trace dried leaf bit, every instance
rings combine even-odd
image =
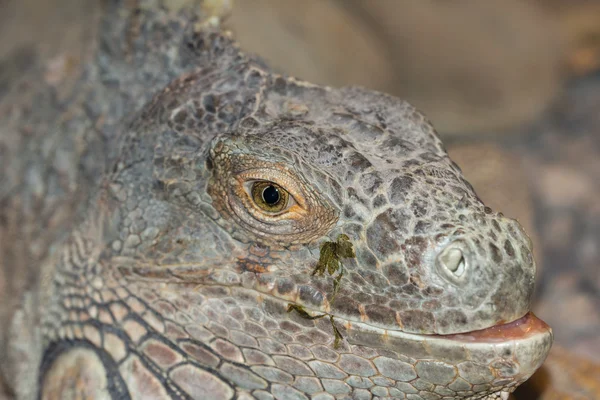
[[[329,275],[333,275],[337,272],[339,272],[335,278],[333,284],[333,292],[330,300],[330,304],[335,299],[340,287],[340,283],[345,271],[342,264],[341,259],[346,258],[354,258],[355,254],[352,243],[347,235],[343,234],[340,234],[335,242],[326,242],[322,244],[320,251],[320,257],[316,267],[311,274],[313,275],[317,274],[321,276],[327,271]]]

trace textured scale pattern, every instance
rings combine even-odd
[[[281,303],[271,299],[261,299],[263,306],[257,306],[256,292],[241,288],[206,288],[180,296],[181,285],[175,284],[160,288],[161,295],[155,289],[132,287],[126,291],[119,284],[113,289],[104,288],[87,307],[81,304],[82,312],[57,323],[63,327],[61,335],[73,341],[87,341],[106,352],[115,363],[119,372],[135,390],[131,398],[144,398],[161,393],[185,399],[187,394],[199,399],[203,394],[225,399],[246,394],[261,398],[285,398],[292,395],[296,398],[344,398],[350,394],[356,398],[388,397],[403,398],[456,398],[504,384],[503,371],[515,367],[512,357],[513,348],[495,355],[491,366],[462,352],[463,361],[455,366],[434,360],[422,349],[420,358],[416,348],[412,357],[389,349],[345,344],[339,350],[333,350],[331,327],[326,320],[310,321],[299,318],[287,318]],[[121,381],[114,376],[108,386],[123,390]],[[115,323],[121,324],[125,332],[114,332]],[[193,382],[201,382],[211,389],[195,387]],[[139,291],[140,295],[133,296],[129,291]],[[471,374],[478,369],[476,378]]]
[[[18,397],[65,398],[365,399],[378,398],[425,399],[504,398],[541,365],[553,341],[549,329],[513,340],[481,341],[465,339],[471,332],[520,319],[529,312],[535,273],[530,241],[518,223],[486,207],[449,157],[429,122],[409,104],[389,96],[357,88],[329,89],[277,74],[240,51],[229,36],[200,24],[189,24],[189,10],[169,7],[166,0],[161,7],[125,6],[117,2],[109,4],[94,59],[85,67],[72,92],[80,95],[71,112],[45,120],[44,107],[65,108],[52,103],[31,110],[32,132],[42,137],[48,124],[66,150],[68,165],[75,171],[70,186],[60,179],[50,180],[45,190],[52,204],[66,203],[37,234],[48,249],[33,263],[24,263],[38,276],[35,288],[25,291],[10,324],[7,376],[13,377]],[[333,298],[334,276],[313,274],[322,244],[343,234],[347,235],[357,256],[344,259],[339,293]],[[246,188],[256,180],[274,182],[290,193],[295,202],[284,213],[266,214],[254,206]],[[19,172],[5,178],[19,199],[33,196],[36,180],[25,186],[20,176],[35,177],[44,162],[12,170]],[[331,318],[308,319],[288,310],[289,303]],[[21,122],[17,115],[1,128],[17,133]],[[344,339],[335,347],[334,325]],[[17,167],[29,160],[10,159]]]

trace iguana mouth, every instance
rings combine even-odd
[[[463,333],[455,334],[440,335],[436,334],[427,336],[443,338],[449,340],[465,342],[483,342],[494,343],[527,338],[539,334],[551,332],[551,328],[543,321],[535,316],[532,312],[528,312],[526,315],[514,321],[506,323],[500,323],[487,328]]]
[[[245,288],[253,291],[260,297],[272,297],[283,304],[294,305],[296,309],[301,308],[310,315],[312,320],[316,316],[320,315],[328,317],[334,317],[337,322],[348,329],[361,329],[357,327],[367,327],[389,335],[399,334],[409,336],[415,339],[421,338],[426,339],[441,339],[458,342],[487,343],[498,343],[529,338],[536,335],[552,334],[551,328],[543,321],[535,316],[532,312],[528,312],[523,316],[510,322],[502,321],[486,328],[463,332],[445,334],[408,332],[399,327],[390,327],[378,326],[367,321],[359,321],[342,314],[337,314],[327,307],[323,309],[315,309],[314,305],[305,304],[295,296],[287,297],[273,292],[275,285],[271,282],[262,290],[252,285]],[[180,279],[188,283],[223,286],[236,286],[241,283],[229,275],[225,282],[221,281],[211,268],[198,268],[196,264],[186,265],[168,265],[169,278]],[[125,267],[128,272],[140,277],[152,277],[155,281],[157,272],[164,272],[165,266],[153,266],[145,265],[144,267],[130,268]]]
[[[552,329],[544,321],[540,319],[532,312],[528,312],[522,317],[511,322],[501,322],[487,328],[459,333],[447,334],[440,334],[418,333],[406,332],[400,329],[386,329],[372,325],[367,322],[358,322],[347,319],[343,316],[339,316],[332,314],[324,313],[323,316],[331,316],[348,330],[359,329],[366,326],[370,328],[383,331],[385,335],[400,335],[412,338],[416,340],[444,340],[454,342],[489,344],[500,343],[504,343],[512,341],[523,341],[531,338],[535,336],[552,336]],[[311,310],[310,314],[317,314],[320,312],[315,312]]]

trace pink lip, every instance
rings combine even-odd
[[[551,332],[551,328],[543,321],[537,318],[531,311],[521,318],[509,323],[496,325],[488,328],[459,334],[439,335],[433,335],[445,339],[467,342],[504,342],[517,339],[524,339],[539,334]]]

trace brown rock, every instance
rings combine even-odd
[[[593,198],[594,185],[592,181],[586,174],[579,170],[564,164],[552,164],[548,165],[544,165],[539,169],[538,174],[539,179],[536,182],[539,192],[542,193],[546,203],[552,207],[576,207],[584,204]]]
[[[288,1],[276,0],[257,0],[253,1],[236,1],[231,17],[225,23],[233,32],[241,47],[264,58],[271,66],[291,75],[317,83],[333,86],[358,85],[383,90],[387,88],[395,73],[388,57],[388,49],[372,30],[367,21],[351,12],[340,2],[328,0]]]
[[[321,83],[336,86],[356,84],[391,93],[408,100],[426,113],[442,134],[464,134],[496,131],[532,120],[551,102],[561,85],[562,46],[553,19],[534,3],[517,0],[488,1],[470,0],[443,2],[432,0],[405,0],[372,2],[356,1],[339,2],[314,0],[307,1],[258,0],[260,1],[236,1],[230,25],[243,47],[262,56],[273,65],[294,75]]]
[[[568,67],[571,73],[575,75],[585,75],[596,70],[600,69],[600,1],[596,0],[537,0],[541,7],[545,7],[549,12],[553,14],[558,23],[567,50],[566,54]]]

